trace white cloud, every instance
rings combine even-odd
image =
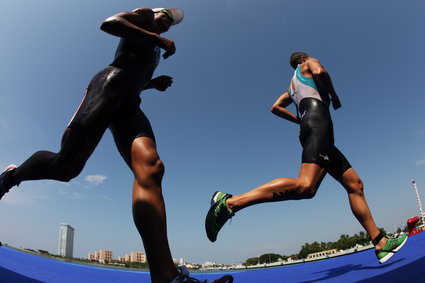
[[[34,194],[33,192],[29,192],[28,190],[24,191],[19,189],[14,188],[16,189],[12,190],[3,197],[1,201],[4,203],[6,203],[14,205],[22,205],[26,206],[33,205],[37,204],[40,201],[42,201],[50,199],[51,197],[41,194]]]
[[[85,182],[86,181],[95,186],[96,186],[102,183],[107,177],[104,175],[89,175],[85,178]]]
[[[415,162],[416,165],[425,165],[425,159]]]

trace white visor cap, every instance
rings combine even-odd
[[[171,13],[173,21],[172,25],[174,25],[178,24],[182,21],[184,17],[184,13],[182,9],[178,8],[155,8],[151,10],[154,12],[159,12],[163,10],[167,10]],[[166,14],[168,14],[167,12]]]

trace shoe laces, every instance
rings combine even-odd
[[[389,238],[386,244],[382,249],[378,250],[378,252],[393,252],[393,248],[394,250],[398,245],[398,243],[397,238]]]
[[[388,240],[389,242],[389,249],[391,250],[397,247],[398,245],[397,239],[390,239]]]

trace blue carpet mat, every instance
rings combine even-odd
[[[263,269],[250,269],[238,271],[231,271],[224,273],[233,275],[236,283],[265,283],[296,282],[300,283],[319,282],[336,282],[340,283],[357,282],[407,282],[411,283],[418,282],[425,282],[425,232],[409,238],[405,246],[385,264],[379,264],[372,249],[361,252],[314,262]],[[68,263],[26,253],[5,247],[0,247],[0,282],[11,283],[37,283],[41,282],[74,283],[105,283],[150,282],[150,273],[102,268]],[[223,273],[192,273],[194,278],[211,280],[220,277]]]

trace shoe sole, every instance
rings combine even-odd
[[[227,194],[225,194],[220,198],[213,204],[211,206],[207,214],[207,215],[206,219],[210,218],[209,217],[214,211],[218,204]],[[212,239],[208,233],[209,232],[207,232],[207,236],[208,238],[211,242],[215,242],[217,238],[215,236],[215,239]],[[215,196],[219,193],[221,192],[217,191],[213,194],[212,199],[213,200]],[[206,231],[207,231],[208,231],[207,226],[207,221],[205,221],[205,225]]]
[[[399,246],[391,252],[388,252],[388,254],[386,256],[379,260],[380,265],[381,264],[384,263],[389,260],[392,256],[404,246],[407,241],[408,237],[406,237],[406,238],[400,246]]]
[[[222,277],[213,281],[212,283],[232,283],[234,279],[233,276],[229,275],[226,275]]]

